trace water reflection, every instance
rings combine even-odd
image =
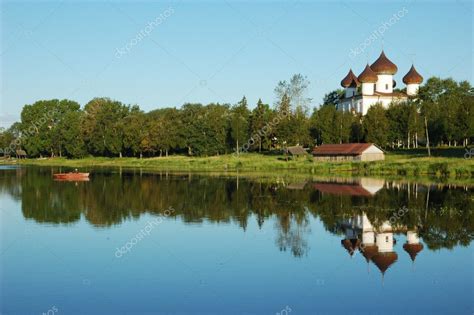
[[[21,202],[22,215],[39,223],[60,224],[73,224],[82,218],[95,227],[106,227],[119,224],[124,221],[140,217],[144,213],[159,215],[162,210],[172,206],[176,211],[174,217],[186,223],[198,224],[202,222],[238,224],[245,231],[249,219],[256,220],[260,228],[271,218],[278,235],[274,241],[279,250],[291,252],[295,257],[304,257],[309,250],[308,238],[312,236],[309,224],[311,217],[319,219],[327,230],[344,237],[341,243],[352,256],[359,251],[368,261],[374,263],[383,274],[397,261],[398,255],[394,249],[395,242],[394,234],[405,233],[408,241],[403,246],[413,260],[423,248],[421,239],[429,249],[450,248],[459,245],[468,246],[474,236],[474,225],[472,188],[466,186],[454,187],[393,182],[374,179],[287,182],[208,177],[192,175],[148,174],[140,172],[123,172],[119,173],[95,171],[89,182],[54,182],[51,175],[57,170],[43,168],[1,169],[0,191]],[[406,209],[401,216],[400,209]]]
[[[398,255],[394,248],[396,241],[394,234],[406,234],[406,241],[403,248],[414,263],[417,255],[423,250],[423,245],[421,242],[416,228],[409,228],[405,226],[398,226],[392,225],[390,221],[385,221],[378,227],[373,225],[365,213],[341,221],[340,225],[345,234],[345,238],[340,242],[352,257],[358,251],[364,257],[367,262],[369,271],[369,263],[371,262],[379,269],[383,276],[388,269],[398,260]],[[409,212],[409,209],[404,210],[398,212],[402,213]]]

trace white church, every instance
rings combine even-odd
[[[405,101],[410,97],[416,96],[420,85],[423,81],[423,77],[418,73],[413,65],[408,72],[403,78],[403,81],[406,85],[406,93],[394,91],[397,82],[393,78],[399,68],[385,56],[384,50],[378,58],[372,65],[367,64],[364,70],[357,77],[351,70],[341,82],[341,86],[345,89],[344,94],[339,100],[337,107],[339,110],[348,111],[365,115],[370,107],[376,103],[380,103],[386,108],[393,102],[401,102]]]

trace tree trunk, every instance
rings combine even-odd
[[[426,145],[428,152],[428,156],[431,156],[430,146],[429,139],[429,135],[427,123],[427,119],[425,115],[424,121],[425,121],[426,138]]]
[[[168,149],[165,150],[166,157],[168,157]]]
[[[144,158],[143,157],[143,155],[141,151],[140,153],[140,159]]]
[[[407,137],[407,147],[409,150],[410,146],[410,133],[408,130]]]
[[[239,142],[237,138],[236,145],[236,150],[238,156],[239,154]]]
[[[119,158],[122,158],[122,152],[119,152]]]

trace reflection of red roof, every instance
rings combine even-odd
[[[313,187],[323,193],[326,193],[340,195],[363,196],[372,196],[372,194],[360,185],[354,184],[353,185],[349,184],[322,183],[314,183]]]
[[[366,245],[360,247],[360,251],[366,259],[368,263],[372,258],[374,256],[378,253],[378,247],[375,245]]]
[[[345,240],[341,240],[341,245],[347,250],[350,255],[351,257],[360,245],[360,240],[358,239],[343,239]]]
[[[389,252],[385,253],[379,253],[372,258],[372,260],[382,273],[386,273],[385,272],[391,265],[397,261],[398,257],[397,253],[393,252]]]
[[[349,143],[345,144],[323,144],[320,146],[313,149],[312,153],[317,156],[338,155],[359,155],[363,153],[368,148],[374,144],[371,143]]]
[[[403,246],[404,250],[409,254],[412,261],[415,261],[415,259],[418,253],[423,249],[423,245],[419,243],[417,244],[411,244],[405,243]]]

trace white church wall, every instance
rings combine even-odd
[[[376,235],[376,245],[378,246],[379,252],[383,253],[384,252],[392,252],[393,250],[393,233],[389,232],[385,232],[387,233],[380,233]]]
[[[392,75],[384,74],[380,74],[379,76],[378,74],[378,79],[376,85],[376,90],[377,92],[386,93],[392,93],[393,91],[393,77]]]
[[[371,231],[367,231],[362,233],[362,244],[367,245],[371,245],[375,244],[375,233]]]
[[[407,242],[410,244],[416,244],[420,243],[420,241],[417,233],[413,231],[407,231]]]
[[[362,86],[362,94],[365,95],[373,95],[374,93],[374,83],[363,83]]]
[[[411,96],[416,95],[418,93],[419,85],[420,84],[408,84],[407,87],[407,94]]]

